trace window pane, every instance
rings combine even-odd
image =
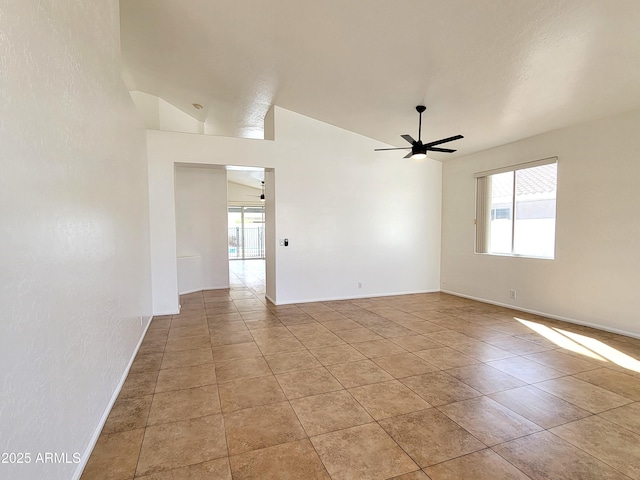
[[[228,207],[228,245],[229,257],[230,259],[237,258],[241,258],[242,254],[241,250],[242,240],[242,207]]]
[[[516,180],[514,249],[513,254],[553,258],[555,245],[555,224],[557,173],[557,163],[515,171]]]
[[[263,258],[265,250],[264,247],[264,207],[244,207],[244,229],[243,233],[244,237],[244,252],[245,258]]]
[[[228,241],[229,259],[264,258],[265,254],[264,210],[264,206],[255,207],[239,206],[228,207]]]
[[[490,241],[489,253],[501,253],[508,254],[512,253],[511,243],[512,239],[512,224],[513,180],[514,172],[506,172],[490,176],[491,202]]]

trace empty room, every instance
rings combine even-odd
[[[23,480],[476,479],[640,479],[640,160],[640,4],[635,0],[504,0],[296,1],[114,0],[95,2],[25,0],[0,4],[0,169],[2,334],[0,338],[0,478]]]

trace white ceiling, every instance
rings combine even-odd
[[[216,134],[261,138],[264,113],[273,104],[396,146],[405,146],[400,134],[417,135],[417,103],[428,106],[423,118],[423,140],[428,141],[463,133],[465,139],[441,146],[459,149],[453,156],[463,155],[588,120],[640,108],[640,0],[326,0],[318,1],[282,0],[121,0],[123,76],[131,89],[157,95],[202,121]],[[194,110],[192,102],[204,105],[203,110]],[[448,154],[429,154],[443,160]]]
[[[264,168],[250,167],[226,166],[227,174],[227,179],[228,181],[256,189],[261,190],[264,179]]]

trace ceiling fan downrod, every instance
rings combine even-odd
[[[417,107],[416,105],[416,109],[419,114],[419,135],[418,141],[421,141],[421,126],[422,114],[426,109],[426,107],[422,105],[418,105]]]

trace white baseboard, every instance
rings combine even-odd
[[[308,299],[291,300],[278,303],[274,301],[269,296],[265,295],[267,299],[276,305],[288,305],[302,303],[348,300],[354,300],[368,298],[408,295],[430,293],[435,293],[441,290],[422,290],[420,291],[394,292],[390,293],[371,293],[353,296],[327,297]]]
[[[178,306],[178,310],[163,311],[159,312],[154,312],[153,316],[159,316],[176,315],[180,313],[180,306]]]
[[[200,288],[192,289],[184,291],[179,291],[179,295],[184,295],[188,294],[202,291],[207,290],[214,290],[229,289],[231,285],[227,284],[226,285],[218,286],[204,286]]]
[[[146,318],[146,325],[142,334],[137,344],[119,383],[116,388],[101,418],[97,427],[92,436],[89,444],[83,454],[80,462],[72,478],[74,480],[79,480],[82,474],[92,452],[96,444],[113,406],[119,395],[128,375],[132,365],[143,341],[149,327],[153,319],[153,315]]]
[[[610,327],[605,325],[587,322],[571,318],[561,316],[549,313],[521,307],[485,299],[447,290],[440,290],[444,293],[485,303],[508,308],[514,310],[520,311],[537,315],[574,324],[593,328],[630,337],[640,339],[640,334]]]
[[[178,294],[180,295],[184,295],[192,293],[194,293],[202,291],[203,290],[199,288],[197,289],[191,289],[183,291],[179,291]]]

